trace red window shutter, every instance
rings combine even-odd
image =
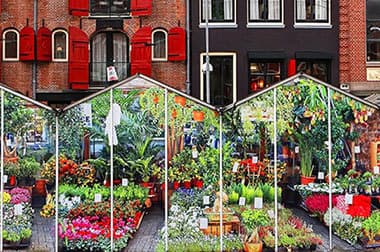
[[[52,45],[51,32],[48,28],[44,27],[42,27],[38,30],[37,35],[37,60],[39,61],[43,61],[47,62],[51,61],[52,55]]]
[[[81,90],[87,90],[89,85],[89,61],[88,38],[87,34],[80,29],[75,27],[69,27],[69,64],[68,79],[72,89]]]
[[[135,75],[135,74],[139,73],[143,74],[147,76],[151,76],[151,50],[152,52],[151,43],[151,39],[152,27],[143,27],[138,30],[133,36],[131,42],[131,75]]]
[[[152,0],[131,0],[130,7],[132,17],[133,16],[150,16],[152,12]]]
[[[288,63],[288,77],[290,77],[294,75],[296,75],[297,72],[296,67],[296,60],[294,59],[290,59]]]
[[[168,37],[168,60],[171,61],[182,61],[186,59],[186,33],[184,29],[180,27],[174,27],[169,30]]]
[[[33,61],[35,58],[35,44],[34,29],[30,27],[24,27],[20,32],[20,55],[19,57],[20,61]]]
[[[88,16],[89,12],[89,0],[69,0],[69,13],[74,16]]]

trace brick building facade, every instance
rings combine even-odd
[[[185,53],[185,37],[186,7],[185,0],[165,0],[143,1],[148,5],[147,9],[135,9],[142,1],[81,0],[77,1],[41,0],[14,0],[2,2],[1,27],[4,41],[10,41],[8,36],[13,32],[19,33],[19,44],[18,59],[7,60],[4,48],[1,66],[1,82],[31,97],[35,95],[32,90],[36,90],[36,98],[40,100],[50,100],[50,102],[68,102],[72,99],[79,98],[107,85],[104,80],[105,68],[120,58],[119,69],[124,68],[121,78],[140,72],[169,85],[181,90],[185,90],[186,72],[185,54],[183,57],[171,59],[170,54],[173,48],[168,48],[172,34],[171,29],[180,27],[181,35],[179,39],[174,31],[174,41],[180,40],[183,48],[181,53]],[[78,88],[69,77],[70,62],[79,55],[70,55],[70,51],[76,48],[71,43],[74,35],[70,33],[72,29],[82,37],[88,37],[88,72],[82,76],[88,79],[87,85]],[[27,46],[22,42],[26,35],[22,31],[27,26],[34,28],[35,17],[37,23],[35,34],[34,59],[39,57],[41,45],[37,34],[42,27],[46,27],[51,34],[51,38],[45,43],[52,43],[50,60],[21,60],[23,52]],[[63,60],[54,60],[54,56],[61,52],[62,48],[56,46],[54,31],[62,32],[59,34],[66,37],[66,48],[62,49],[69,55]],[[130,68],[134,60],[138,61],[143,53],[145,58],[144,69],[148,63],[149,73],[141,71],[140,65],[134,70]],[[150,55],[155,52],[156,41],[161,41],[157,53],[162,55],[154,61]],[[145,27],[152,27],[143,34],[143,43],[140,43],[142,37],[135,35]],[[36,74],[35,85],[33,89],[33,64],[36,64]],[[152,36],[157,30],[162,33],[154,42]],[[95,58],[103,59],[102,65],[95,66]],[[96,75],[100,68],[102,77],[95,81]],[[34,7],[37,2],[37,16],[34,15]],[[12,47],[3,41],[2,46],[6,45],[10,48]],[[111,45],[106,43],[111,37]],[[131,51],[135,49],[135,55],[131,55]],[[74,77],[79,72],[73,71]],[[6,31],[12,31],[7,35]],[[134,46],[133,41],[138,42]]]

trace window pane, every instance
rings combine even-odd
[[[367,46],[367,60],[370,61],[380,61],[380,41],[368,41]]]
[[[106,79],[106,63],[107,65],[106,58],[106,34],[104,33],[100,33],[96,35],[92,41],[92,81],[105,81]]]
[[[367,20],[379,20],[380,18],[380,1],[376,0],[367,0]]]
[[[208,15],[210,23],[211,22],[218,22],[233,21],[234,19],[234,14],[233,16],[234,8],[234,0],[208,0],[209,6],[209,10]],[[202,0],[202,21],[206,20],[205,19],[206,13],[206,0]]]
[[[130,0],[91,0],[90,4],[90,8],[91,14],[95,15],[114,14],[120,14],[129,15]]]
[[[10,31],[5,34],[5,58],[17,58],[18,54],[17,47],[17,36],[16,32]]]
[[[119,79],[123,79],[127,77],[128,71],[127,73],[128,67],[128,61],[127,57],[128,53],[127,44],[127,38],[124,34],[120,33],[113,33],[113,55],[114,65],[116,69]]]
[[[327,62],[323,62],[303,61],[299,61],[301,62],[297,62],[297,72],[303,72],[325,82],[329,81],[328,71],[329,73],[329,63]]]
[[[56,32],[54,35],[54,59],[66,59],[66,54],[67,50],[66,45],[66,34],[63,32]]]
[[[279,62],[251,62],[249,71],[250,71],[249,93],[253,93],[271,85],[272,85],[281,80],[281,63]]]
[[[296,4],[297,12],[297,21],[306,22],[327,22],[328,20],[328,10],[329,12],[328,4],[329,4],[328,0],[297,0],[297,6]]]
[[[367,61],[380,61],[380,14],[377,8],[376,12],[378,13],[372,13],[371,16],[367,16]],[[375,4],[371,3],[371,5],[368,1],[367,6],[367,13],[371,12],[369,8],[374,8]]]
[[[249,3],[249,10],[250,14],[249,15],[250,21],[257,21],[261,22],[268,21],[274,22],[272,21],[281,21],[281,1],[279,0],[250,0]]]
[[[154,34],[154,53],[153,58],[157,59],[158,58],[165,59],[166,57],[166,38],[165,33],[160,31],[156,31]]]

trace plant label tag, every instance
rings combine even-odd
[[[355,146],[354,149],[355,154],[361,153],[360,152],[360,146]]]
[[[235,161],[233,167],[232,172],[236,173],[238,170],[239,164],[240,163],[236,161],[236,163]]]
[[[353,202],[353,195],[351,194],[346,194],[345,197],[345,203],[349,205],[351,205]]]
[[[98,203],[102,201],[102,195],[98,193],[96,195],[95,193],[94,202],[97,203]]]
[[[252,157],[252,161],[255,165],[258,161],[258,157],[257,156],[254,156]]]
[[[254,208],[259,209],[261,209],[263,206],[263,198],[259,197],[255,197],[254,200]]]
[[[197,159],[198,157],[198,152],[195,148],[195,150],[192,150],[192,157],[193,159]]]
[[[23,206],[21,204],[18,204],[14,205],[14,215],[22,215]]]
[[[208,219],[206,218],[200,218],[200,229],[207,229],[208,227]]]
[[[318,172],[318,179],[320,180],[324,179],[324,172]]]
[[[4,175],[3,178],[4,183],[7,183],[8,181],[8,175]]]
[[[210,203],[210,197],[208,196],[204,196],[203,199],[203,205],[209,205]]]
[[[380,173],[379,168],[379,166],[375,166],[373,170],[375,171],[373,171],[375,175],[376,174],[379,174]]]
[[[267,213],[268,215],[272,220],[275,216],[275,212],[272,210],[268,210]]]
[[[122,186],[126,187],[127,185],[128,187],[128,179],[127,178],[123,178],[122,181]]]
[[[295,149],[295,153],[299,153],[299,146],[296,146]]]
[[[245,197],[240,197],[239,200],[239,205],[241,206],[245,206],[246,201]]]

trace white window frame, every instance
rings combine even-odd
[[[208,22],[209,29],[210,28],[238,28],[236,16],[237,2],[239,0],[233,0],[233,19],[232,21],[218,22]],[[203,0],[199,0],[199,28],[204,28],[206,27],[206,23],[203,21],[202,20],[202,8]],[[207,0],[211,2],[213,0]]]
[[[168,32],[166,30],[162,29],[154,29],[151,36],[152,42],[153,45],[154,43],[154,36],[156,32],[163,32],[165,35],[165,57],[163,58],[158,58],[154,57],[154,48],[152,48],[152,61],[167,61],[168,59]]]
[[[331,19],[331,12],[332,14],[331,4],[332,0],[327,0],[328,2],[328,14],[327,12],[328,17],[328,21],[326,22],[302,22],[298,21],[297,23],[297,0],[294,0],[294,28],[309,29],[330,29],[332,28]]]
[[[284,20],[284,0],[280,0],[281,2],[281,14],[280,12],[281,17],[281,21],[279,22],[262,22],[256,21],[258,22],[253,22],[249,20],[250,15],[250,11],[249,4],[250,0],[247,0],[247,28],[283,28],[285,27]]]
[[[20,36],[19,32],[15,29],[8,29],[4,31],[2,37],[3,41],[2,45],[2,49],[3,57],[2,56],[3,61],[17,61],[19,60],[20,46]],[[17,57],[15,58],[6,58],[6,53],[5,55],[6,47],[6,42],[5,37],[8,32],[14,32],[16,33],[17,41]]]
[[[378,61],[368,61],[368,34],[366,30],[366,44],[365,42],[366,48],[366,57],[365,55],[366,62],[366,66],[369,67],[380,67],[380,60]],[[367,0],[365,4],[365,5],[366,26],[366,28],[368,24],[366,23],[368,22],[367,19]],[[367,77],[367,81],[368,80],[368,76]],[[368,72],[368,69],[367,67],[367,71]],[[367,73],[367,75],[368,75],[368,73]]]
[[[237,102],[237,53],[233,52],[210,52],[209,55],[210,57],[215,56],[232,56],[233,58],[233,102]],[[205,95],[204,92],[204,84],[205,86],[203,75],[206,74],[202,71],[202,67],[205,62],[203,62],[203,59],[206,55],[206,53],[201,53],[200,56],[200,72],[199,70],[200,78],[200,99],[203,100]]]
[[[63,29],[57,29],[52,32],[52,40],[51,38],[52,44],[52,61],[55,62],[68,62],[69,45],[68,38],[69,35],[67,31]],[[66,36],[66,42],[65,40],[66,46],[66,57],[62,59],[58,58],[55,58],[55,46],[54,48],[55,41],[55,37],[54,37],[57,32],[63,32]]]

